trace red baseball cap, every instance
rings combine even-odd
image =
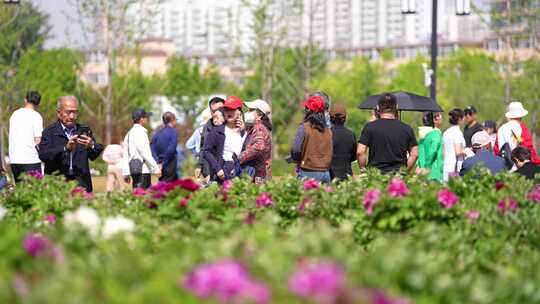
[[[304,107],[314,112],[321,113],[319,112],[324,112],[325,107],[325,103],[323,98],[320,96],[311,96],[303,103]]]
[[[223,107],[227,109],[234,109],[232,110],[241,109],[243,106],[243,102],[239,97],[233,96],[229,96],[225,101]]]

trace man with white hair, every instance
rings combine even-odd
[[[42,134],[41,141],[38,146],[39,157],[45,164],[45,174],[53,174],[58,173],[64,175],[67,181],[75,180],[88,192],[93,192],[89,163],[88,159],[93,160],[97,159],[103,150],[103,146],[95,142],[91,129],[87,126],[77,123],[79,113],[77,97],[71,96],[63,96],[58,99],[57,108],[57,113],[58,121],[52,124],[45,129]]]
[[[521,102],[511,102],[508,106],[507,112],[504,114],[509,121],[500,127],[497,133],[497,137],[494,150],[497,155],[503,156],[505,159],[507,167],[511,168],[513,164],[511,157],[511,152],[518,146],[522,146],[528,149],[531,153],[531,162],[536,164],[540,163],[535,150],[533,146],[532,137],[530,132],[522,120],[528,113],[528,112],[523,106]]]
[[[486,168],[493,174],[495,174],[506,170],[504,159],[500,157],[495,155],[492,151],[491,141],[490,136],[486,131],[481,131],[474,134],[471,140],[472,148],[476,155],[466,159],[463,163],[461,168],[460,175],[463,176],[470,171],[476,166],[482,166]]]

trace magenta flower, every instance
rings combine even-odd
[[[398,198],[407,196],[410,192],[407,186],[402,180],[398,178],[395,178],[391,180],[392,181],[388,184],[388,188],[387,190],[390,196]]]
[[[244,223],[250,226],[252,226],[253,225],[256,218],[256,217],[255,213],[251,212],[249,212],[244,219]]]
[[[270,194],[266,192],[262,192],[257,198],[256,201],[256,207],[259,208],[268,207],[273,205],[273,203],[272,198]]]
[[[146,193],[145,189],[141,188],[135,188],[133,191],[133,195],[137,197],[142,197],[146,195]]]
[[[383,292],[380,291],[376,291],[372,293],[372,303],[375,304],[406,304],[410,303],[407,299],[397,298],[395,298],[391,297]]]
[[[526,199],[531,201],[535,203],[540,203],[540,187],[535,187],[533,190],[526,195]]]
[[[504,182],[500,181],[498,181],[495,183],[495,187],[496,191],[498,191],[504,188],[505,186]]]
[[[32,257],[36,257],[50,250],[52,244],[48,239],[38,234],[31,234],[26,235],[23,241],[23,246],[26,252],[32,256]]]
[[[332,193],[333,192],[333,188],[330,186],[326,186],[324,190],[324,191],[328,193]]]
[[[42,175],[41,171],[36,170],[32,170],[32,171],[27,172],[28,175],[38,180],[42,180],[43,178],[43,173]]]
[[[372,214],[374,205],[378,202],[381,196],[381,191],[378,189],[370,189],[365,192],[364,197],[364,207],[366,210],[366,214],[371,215]]]
[[[44,221],[50,224],[55,224],[56,222],[56,216],[54,214],[50,214],[46,216],[45,216],[44,220],[46,220]]]
[[[180,201],[178,206],[181,207],[186,207],[188,205],[189,199],[187,198],[182,198]]]
[[[223,183],[222,187],[224,192],[227,193],[231,190],[233,186],[233,182],[230,180],[225,180]]]
[[[93,194],[86,191],[84,188],[77,186],[70,192],[70,196],[73,197],[81,197],[85,199],[90,200],[93,198]]]
[[[180,179],[173,182],[172,182],[176,187],[180,187],[191,192],[194,192],[200,189],[200,184],[196,183],[194,180],[190,179]]]
[[[225,260],[199,266],[188,274],[183,281],[183,287],[202,299],[215,299],[219,302],[224,303],[260,303],[264,304],[270,302],[270,293],[265,285],[252,279],[246,269],[238,262]]]
[[[480,212],[478,211],[469,211],[465,213],[466,217],[470,219],[471,220],[475,220],[479,218],[480,214]]]
[[[518,207],[518,203],[516,200],[508,198],[504,199],[502,199],[498,204],[498,208],[501,213],[505,213],[509,211],[512,212],[513,212],[517,211]]]
[[[459,202],[459,197],[453,193],[453,192],[448,189],[442,189],[437,193],[439,203],[445,208],[450,208],[452,207]]]
[[[305,209],[307,206],[311,201],[311,199],[306,197],[306,199],[305,197],[299,205],[298,204],[297,210],[301,213],[302,213],[306,210]]]
[[[295,272],[290,278],[288,282],[289,290],[300,297],[323,303],[333,303],[341,293],[345,287],[345,276],[343,268],[338,264],[331,262],[307,262],[300,263]]]
[[[304,190],[318,189],[320,186],[320,182],[314,179],[307,179],[306,181],[305,179],[303,186]]]

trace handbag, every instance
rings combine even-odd
[[[143,170],[142,171],[143,165],[143,161],[137,158],[131,159],[130,146],[130,139],[129,141],[130,134],[128,134],[128,148],[129,170],[131,175],[141,175]]]

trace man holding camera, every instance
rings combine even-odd
[[[76,123],[79,114],[78,107],[78,102],[75,96],[63,96],[58,99],[57,106],[57,111],[58,121],[49,126],[43,131],[41,141],[38,147],[39,157],[45,164],[45,174],[61,173],[68,181],[75,180],[88,192],[92,192],[93,190],[89,164],[88,160],[96,160],[104,148],[101,144],[96,144],[91,129],[87,126]]]

